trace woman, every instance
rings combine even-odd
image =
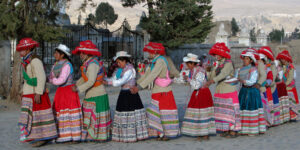
[[[144,140],[148,138],[148,122],[146,116],[146,112],[143,105],[138,93],[134,94],[130,93],[130,88],[136,85],[136,81],[135,80],[136,76],[136,72],[133,66],[129,61],[130,56],[125,51],[121,51],[116,53],[118,54],[114,57],[114,61],[116,61],[119,67],[111,79],[107,79],[107,84],[115,86],[115,87],[120,86],[122,88],[118,98],[117,103],[116,110],[114,116],[114,120],[112,132],[112,140],[119,142],[135,142],[139,140]]]
[[[234,69],[233,64],[231,60],[230,51],[224,43],[217,43],[210,49],[209,54],[216,57],[217,62],[216,62],[208,82],[207,82],[205,88],[216,82],[216,91],[214,95],[214,99],[216,130],[220,132],[222,137],[233,138],[237,137],[237,132],[241,130],[240,113],[240,109],[238,97],[238,93],[234,84],[230,83],[225,79],[231,79],[234,75]]]
[[[269,104],[271,110],[270,114],[271,113],[272,120],[269,122],[268,126],[276,126],[280,124],[281,123],[280,116],[280,106],[279,102],[278,93],[275,80],[277,75],[277,71],[276,67],[274,63],[274,56],[272,50],[269,48],[271,47],[261,47],[259,51],[258,51],[259,53],[263,58],[265,64],[267,68],[267,72],[272,73],[272,80],[269,79],[270,83],[264,84],[265,87],[267,87],[266,94],[268,95],[264,97],[267,97],[269,102],[273,101],[273,104]],[[269,77],[271,76],[269,73]],[[271,89],[271,91],[268,90]]]
[[[293,121],[297,121],[299,116],[299,102],[298,95],[296,87],[296,84],[294,76],[295,68],[292,63],[293,63],[292,58],[287,50],[285,50],[278,54],[277,59],[280,60],[280,61],[284,67],[283,68],[283,80],[285,84],[286,85],[290,103],[290,119],[293,123]]]
[[[77,92],[72,92],[72,87],[74,86],[73,81],[73,67],[71,63],[69,58],[70,54],[70,50],[66,45],[60,44],[55,50],[54,56],[56,61],[52,68],[49,79],[50,83],[54,85],[58,86],[55,95],[53,104],[53,108],[56,119],[58,130],[58,137],[55,142],[77,142],[81,140],[82,120],[82,116],[80,100]]]
[[[38,147],[43,145],[51,141],[57,137],[57,131],[53,114],[51,107],[51,103],[48,94],[45,90],[46,76],[42,61],[35,56],[32,51],[40,44],[30,38],[23,38],[17,46],[16,50],[19,52],[22,59],[22,63],[24,83],[22,92],[22,96],[21,113],[20,118],[18,124],[20,128],[21,133],[20,140],[22,142],[30,142],[33,147]]]
[[[180,134],[179,121],[178,116],[178,112],[171,85],[172,80],[171,80],[169,75],[172,71],[173,67],[169,67],[169,64],[167,60],[163,55],[165,55],[165,47],[160,43],[156,43],[150,42],[144,47],[143,51],[148,52],[149,54],[149,59],[153,59],[152,60],[150,67],[146,70],[145,74],[137,81],[137,86],[131,88],[131,92],[136,93],[140,90],[144,89],[150,85],[153,84],[151,99],[151,103],[149,105],[147,109],[147,114],[149,126],[148,132],[150,137],[156,138],[160,141],[167,141],[171,138],[177,138]]]
[[[185,76],[185,81],[189,82],[193,90],[187,110],[186,110],[182,127],[182,133],[189,136],[198,137],[198,140],[209,140],[209,135],[216,134],[213,101],[211,93],[209,88],[203,88],[206,81],[206,74],[205,70],[201,67],[197,65],[200,61],[197,55],[189,53],[183,60],[186,64],[186,65],[189,70],[189,76]]]
[[[259,89],[258,90],[255,86],[258,80],[258,72],[256,67],[255,66],[256,59],[254,53],[246,50],[242,52],[241,57],[243,60],[243,67],[241,67],[238,74],[238,78],[240,82],[242,85],[242,87],[239,93],[239,98],[241,122],[241,129],[240,133],[243,135],[250,135],[248,136],[258,135],[262,133],[265,133],[266,129],[266,123],[264,117],[264,113],[263,106]]]
[[[100,142],[106,141],[110,139],[111,127],[112,120],[111,119],[109,103],[107,94],[104,85],[103,86],[104,68],[101,62],[99,62],[96,56],[100,56],[101,54],[95,44],[94,44],[89,40],[85,41],[82,41],[78,47],[71,53],[76,54],[80,54],[80,58],[83,63],[81,67],[81,78],[77,81],[76,86],[73,86],[72,89],[74,91],[78,91],[81,93],[85,93],[85,98],[84,98],[82,107],[83,109],[83,126],[82,141],[96,141]]]
[[[290,107],[288,94],[285,83],[284,84],[283,77],[283,70],[280,62],[278,61],[280,60],[275,60],[276,68],[277,66],[277,71],[276,84],[278,90],[278,94],[280,106],[280,117],[281,123],[285,123],[290,121]]]

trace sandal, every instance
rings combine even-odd
[[[220,134],[221,137],[225,137],[230,133],[226,132],[224,132]]]
[[[31,144],[33,148],[34,147],[40,147],[48,143],[50,141],[39,141]]]
[[[207,141],[211,138],[208,136],[204,136],[203,135],[202,140]]]
[[[226,138],[234,138],[238,137],[237,133],[232,131],[228,134],[226,134],[228,135],[224,137]]]

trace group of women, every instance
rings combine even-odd
[[[189,53],[183,58],[186,68],[180,74],[183,82],[190,84],[192,91],[180,130],[178,111],[171,87],[172,82],[171,75],[174,71],[171,63],[165,56],[165,49],[162,44],[151,42],[144,47],[144,51],[149,53],[149,57],[152,61],[138,80],[136,70],[129,60],[131,56],[125,51],[117,52],[114,58],[118,66],[111,78],[106,78],[103,63],[97,59],[101,54],[95,44],[89,40],[80,42],[80,45],[73,50],[72,54],[79,55],[82,62],[81,71],[81,78],[75,82],[73,81],[74,69],[70,60],[71,52],[67,46],[60,44],[55,50],[54,56],[56,61],[52,68],[49,76],[47,77],[41,60],[33,54],[33,49],[38,47],[38,43],[30,38],[23,38],[16,47],[22,59],[24,83],[22,97],[21,114],[19,124],[21,134],[20,141],[29,142],[35,147],[41,146],[53,140],[58,143],[68,142],[72,143],[96,141],[103,142],[110,140],[121,142],[134,142],[154,138],[160,141],[164,141],[184,135],[196,137],[200,140],[208,140],[210,135],[218,133],[223,137],[232,138],[240,135],[257,135],[265,132],[268,127],[275,126],[287,122],[296,120],[298,116],[298,99],[294,76],[295,69],[292,63],[292,58],[287,51],[280,52],[277,57],[281,64],[275,65],[273,53],[269,47],[263,47],[259,50],[249,49],[242,52],[243,67],[236,71],[230,58],[230,51],[224,43],[216,43],[209,52],[217,60],[211,68],[209,65],[199,66],[200,61],[197,55]],[[105,84],[121,88],[114,114],[114,120],[112,121],[108,95],[105,89]],[[146,110],[138,93],[138,91],[150,87],[152,94],[150,103]],[[46,81],[57,86],[52,108],[48,95],[49,91],[45,85]],[[215,94],[212,96],[209,88],[210,84],[216,84]],[[81,104],[78,93],[84,93],[85,96]],[[239,82],[241,86],[239,93],[236,87]]]

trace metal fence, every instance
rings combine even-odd
[[[56,47],[61,43],[66,45],[72,50],[74,50],[76,46],[79,46],[79,42],[86,40],[91,40],[99,49],[102,55],[100,58],[106,68],[110,67],[113,57],[117,52],[122,50],[127,52],[132,55],[132,63],[135,64],[139,61],[143,60],[142,50],[144,46],[144,35],[138,32],[130,30],[123,24],[120,28],[116,30],[111,32],[106,29],[98,29],[88,23],[83,26],[76,25],[64,26],[65,29],[68,30],[65,37],[56,43],[45,42],[41,42],[40,46],[37,50],[37,54],[41,57],[45,65],[46,73],[49,73],[52,65],[54,64],[55,60],[53,56]],[[81,63],[79,57],[72,55],[71,59],[74,67],[75,77],[76,78],[80,77],[79,70]]]

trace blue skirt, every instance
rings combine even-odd
[[[255,88],[248,88],[242,87],[239,93],[239,98],[240,110],[256,110],[260,108],[263,108],[262,100],[261,99],[261,95],[259,89]]]

